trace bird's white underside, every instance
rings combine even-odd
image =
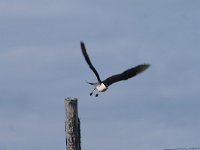
[[[107,88],[102,82],[101,84],[97,84],[96,87],[96,88],[99,92],[103,92],[107,90]]]

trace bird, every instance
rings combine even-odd
[[[102,81],[99,75],[99,74],[91,62],[91,61],[87,53],[86,48],[84,42],[81,41],[80,44],[83,56],[84,56],[85,60],[89,66],[89,67],[93,72],[95,75],[97,79],[97,82],[91,83],[93,82],[89,82],[85,81],[89,84],[94,86],[94,88],[90,95],[91,96],[95,90],[97,90],[97,94],[96,92],[95,97],[98,97],[100,92],[105,92],[108,88],[108,87],[114,83],[124,80],[128,80],[128,79],[133,77],[144,71],[151,66],[149,65],[151,64],[144,63],[128,69],[124,71],[121,73],[113,75],[109,77]]]

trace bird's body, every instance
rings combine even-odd
[[[105,86],[104,83],[99,83],[96,85],[96,89],[100,92],[104,92],[109,88]]]
[[[96,95],[97,98],[99,92],[103,92],[106,91],[111,84],[124,80],[126,80],[133,77],[147,69],[150,65],[148,64],[141,64],[135,67],[128,69],[123,72],[122,73],[111,76],[106,79],[102,81],[101,80],[97,71],[92,64],[88,55],[86,51],[86,50],[85,46],[83,42],[81,42],[81,47],[83,55],[87,63],[92,71],[93,71],[97,78],[98,82],[93,83],[87,82],[90,84],[94,86],[94,90],[90,93],[91,96],[96,89],[97,89],[98,93]]]

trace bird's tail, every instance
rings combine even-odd
[[[85,82],[91,85],[95,85],[95,83],[92,83],[87,81]]]

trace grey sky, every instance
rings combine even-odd
[[[22,150],[65,149],[64,120],[64,97],[71,96],[79,98],[79,113],[81,121],[82,139],[82,149],[92,150],[109,149],[130,150],[134,149],[143,150],[160,150],[168,148],[185,147],[200,147],[200,108],[200,84],[200,71],[199,67],[200,61],[200,1],[196,0],[137,0],[109,1],[103,0],[99,1],[93,0],[78,1],[60,0],[36,0],[32,1],[22,0],[15,1],[11,0],[0,0],[0,16],[1,20],[0,31],[0,66],[1,70],[0,77],[0,149],[5,150],[15,149]],[[85,42],[88,52],[102,79],[141,63],[148,63],[152,65],[146,72],[126,82],[121,82],[113,85],[104,93],[97,98],[88,96],[92,89],[85,81],[96,81],[95,77],[85,62],[80,49],[80,40]]]

